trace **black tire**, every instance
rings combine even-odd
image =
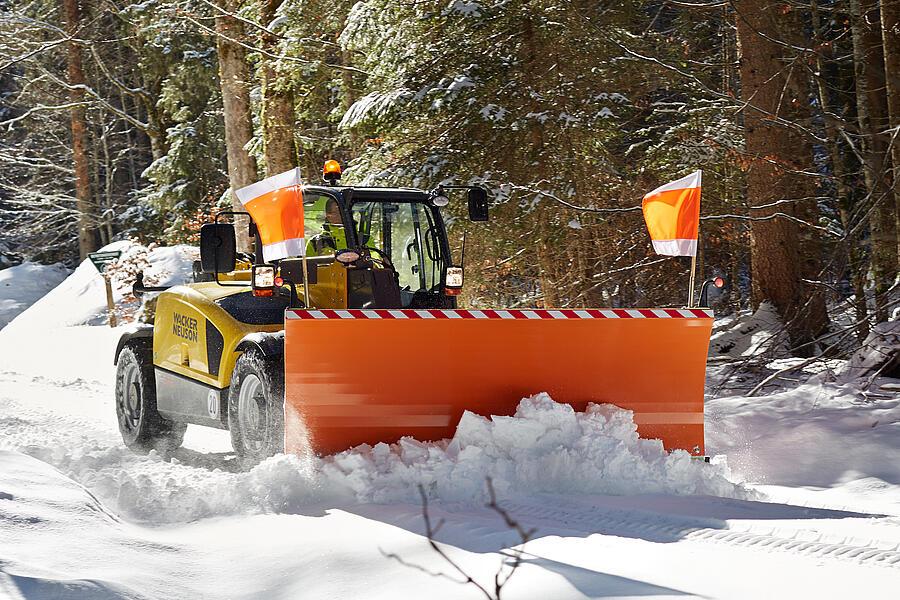
[[[187,425],[167,420],[160,416],[157,411],[155,380],[150,349],[133,344],[124,347],[118,356],[115,394],[118,425],[125,445],[133,451],[144,453],[154,450],[164,453],[174,450],[181,446]]]
[[[267,358],[257,350],[248,350],[237,359],[232,376],[228,401],[228,422],[233,448],[244,466],[249,467],[271,456],[283,452],[284,440],[284,373],[282,359],[278,358]]]

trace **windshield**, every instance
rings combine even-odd
[[[360,241],[363,245],[385,252],[398,272],[401,291],[408,293],[419,291],[434,291],[440,286],[444,263],[440,232],[430,206],[415,202],[359,202],[352,205],[352,215],[358,229]]]

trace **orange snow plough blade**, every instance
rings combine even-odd
[[[513,414],[521,398],[546,391],[555,399],[582,411],[588,402],[609,403],[632,410],[641,437],[660,439],[668,450],[683,449],[698,457],[705,452],[703,422],[705,369],[713,312],[703,309],[578,310],[287,310],[285,317],[285,450],[299,453],[311,449],[320,454],[330,454],[364,443],[393,442],[406,435],[423,441],[452,437],[464,409],[484,416]]]

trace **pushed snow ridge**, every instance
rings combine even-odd
[[[217,515],[278,512],[303,512],[312,505],[405,502],[419,503],[419,485],[435,500],[480,504],[486,499],[486,480],[489,476],[500,499],[546,492],[561,494],[651,494],[710,495],[747,499],[753,493],[731,480],[723,464],[704,464],[682,451],[667,454],[660,441],[639,439],[631,412],[609,405],[589,405],[584,413],[575,412],[569,405],[556,403],[545,393],[521,400],[514,417],[486,417],[465,413],[453,440],[424,443],[406,437],[395,444],[363,445],[327,458],[277,455],[246,472],[228,472],[224,462],[218,469],[214,460],[203,468],[190,466],[184,455],[165,459],[153,453],[148,457],[131,457],[125,448],[80,452],[64,457],[47,457],[126,515],[141,520],[179,522]]]
[[[747,490],[729,480],[724,465],[707,465],[693,459],[684,451],[666,453],[660,441],[639,439],[631,412],[611,405],[589,405],[585,412],[580,413],[542,393],[522,400],[513,417],[495,416],[489,419],[466,411],[454,437],[449,443],[423,443],[405,438],[395,445],[379,444],[372,448],[358,447],[321,462],[321,476],[331,484],[348,486],[360,502],[386,502],[415,499],[419,484],[432,496],[447,501],[482,501],[485,497],[485,479],[489,476],[500,497],[543,492],[607,494],[616,495],[658,493],[689,495],[704,494],[745,498]]]

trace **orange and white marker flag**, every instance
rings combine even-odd
[[[269,261],[294,256],[302,256],[305,252],[305,241],[303,201],[299,168],[295,168],[240,189],[235,192],[239,200],[255,221],[262,241],[264,261]]]
[[[644,196],[642,203],[642,210],[654,249],[658,254],[676,256],[696,256],[698,235],[702,171],[698,170],[676,181],[663,185]]]

